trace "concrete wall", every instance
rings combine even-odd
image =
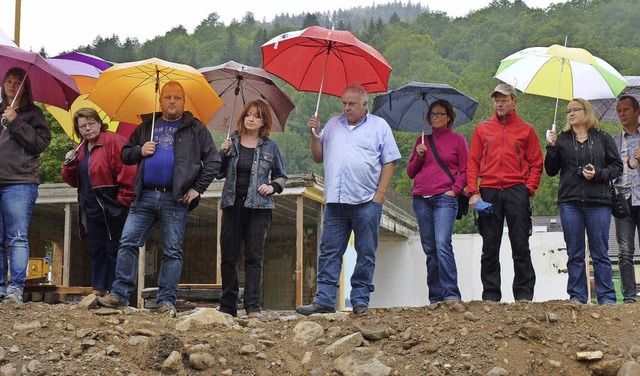
[[[370,307],[419,306],[428,305],[428,290],[426,286],[426,257],[422,251],[419,236],[415,235],[407,241],[381,241],[377,254],[376,271],[374,277],[375,290],[371,296]],[[562,233],[541,233],[534,233],[530,240],[533,262],[537,278],[534,297],[534,301],[543,301],[569,298],[566,292],[567,279],[566,268],[567,257]],[[482,248],[482,238],[477,234],[463,234],[452,237],[458,273],[458,284],[464,301],[480,300],[482,296],[482,286],[480,278],[480,260]],[[511,289],[513,278],[513,266],[508,235],[504,233],[500,253],[503,302],[513,302],[513,295]]]

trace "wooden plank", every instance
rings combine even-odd
[[[64,226],[64,247],[63,252],[62,275],[62,286],[69,286],[70,277],[70,273],[71,235],[71,203],[66,203],[64,210],[65,215]]]
[[[54,242],[53,249],[53,260],[52,283],[54,285],[62,285],[63,277],[62,278],[64,246]]]
[[[299,306],[303,304],[303,263],[304,241],[303,230],[304,232],[304,221],[303,217],[304,213],[304,199],[302,196],[298,196],[296,200],[296,259],[295,282],[296,283],[295,290],[295,307]]]
[[[146,243],[144,246],[139,248],[138,272],[137,285],[137,293],[136,291],[137,299],[137,308],[140,309],[143,307],[142,294],[142,290],[144,289],[145,265],[146,247]]]
[[[55,293],[65,295],[87,295],[93,292],[93,287],[69,286],[43,285],[25,285],[24,292],[31,293],[35,292],[42,293]]]
[[[221,233],[222,215],[221,204],[221,200],[218,200],[218,203],[216,211],[217,219],[216,247],[216,284],[221,285],[221,247],[220,241]]]

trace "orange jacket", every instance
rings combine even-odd
[[[515,111],[507,115],[506,123],[502,124],[495,113],[490,119],[479,124],[473,133],[467,169],[467,195],[479,194],[478,179],[481,180],[479,186],[483,188],[493,188],[504,189],[519,184],[525,184],[533,196],[540,183],[543,167],[543,156],[539,141],[534,129],[520,119]]]

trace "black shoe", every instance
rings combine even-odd
[[[352,311],[354,315],[363,315],[368,314],[372,312],[368,307],[367,305],[361,304],[363,305],[359,305],[353,308],[353,311]]]
[[[314,303],[307,305],[300,306],[296,308],[296,312],[303,315],[308,316],[312,314],[335,313],[335,308],[333,307],[325,306],[318,304],[314,302]]]

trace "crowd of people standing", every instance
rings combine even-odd
[[[625,196],[631,215],[614,220],[620,249],[620,271],[625,304],[637,301],[633,258],[636,229],[640,229],[640,154],[639,105],[635,97],[623,96],[617,102],[617,112],[624,129],[613,137],[602,130],[590,102],[580,98],[572,99],[566,107],[567,125],[560,133],[550,132],[545,157],[534,129],[517,114],[518,97],[514,86],[500,83],[490,95],[494,104],[493,117],[476,125],[469,147],[465,138],[452,130],[457,115],[449,101],[438,99],[429,104],[425,121],[432,127],[431,135],[416,138],[406,171],[413,182],[413,207],[426,260],[429,302],[461,301],[452,237],[460,196],[467,196],[472,209],[482,202],[492,204],[494,214],[480,217],[477,224],[483,242],[481,260],[482,300],[502,301],[499,253],[506,219],[514,266],[513,295],[516,300],[533,300],[536,277],[529,244],[532,228],[530,199],[538,189],[543,171],[552,177],[559,174],[558,207],[568,254],[568,293],[571,300],[588,303],[588,281],[585,265],[585,231],[594,268],[597,303],[616,303],[608,246],[613,184]],[[160,113],[142,115],[142,123],[127,140],[108,130],[95,109],[85,107],[73,114],[74,131],[82,143],[66,154],[62,170],[63,179],[78,190],[80,236],[89,238],[92,261],[92,285],[99,304],[108,307],[126,306],[137,282],[139,248],[144,245],[152,228],[158,223],[162,236],[162,259],[158,280],[157,311],[175,315],[178,284],[181,274],[186,217],[215,178],[225,179],[221,198],[222,218],[221,245],[222,277],[220,311],[237,317],[239,296],[238,260],[244,248],[244,310],[249,318],[260,318],[265,243],[275,205],[273,195],[284,191],[287,177],[279,147],[270,137],[272,122],[268,103],[258,100],[247,103],[237,121],[237,130],[217,148],[208,129],[185,108],[185,90],[179,82],[171,81],[162,86],[159,99]],[[370,294],[374,291],[373,278],[383,204],[398,162],[402,157],[387,121],[369,112],[367,90],[357,83],[343,89],[341,115],[330,118],[318,136],[321,125],[318,115],[309,118],[310,150],[315,162],[324,164],[324,212],[318,254],[317,291],[311,303],[295,309],[302,315],[334,312],[343,257],[352,233],[357,257],[350,283],[354,315],[370,314]],[[27,230],[39,183],[39,155],[49,144],[51,135],[41,109],[33,104],[29,80],[22,69],[10,69],[2,81],[0,152],[8,155],[0,171],[0,296],[5,302],[21,303],[29,254]]]

